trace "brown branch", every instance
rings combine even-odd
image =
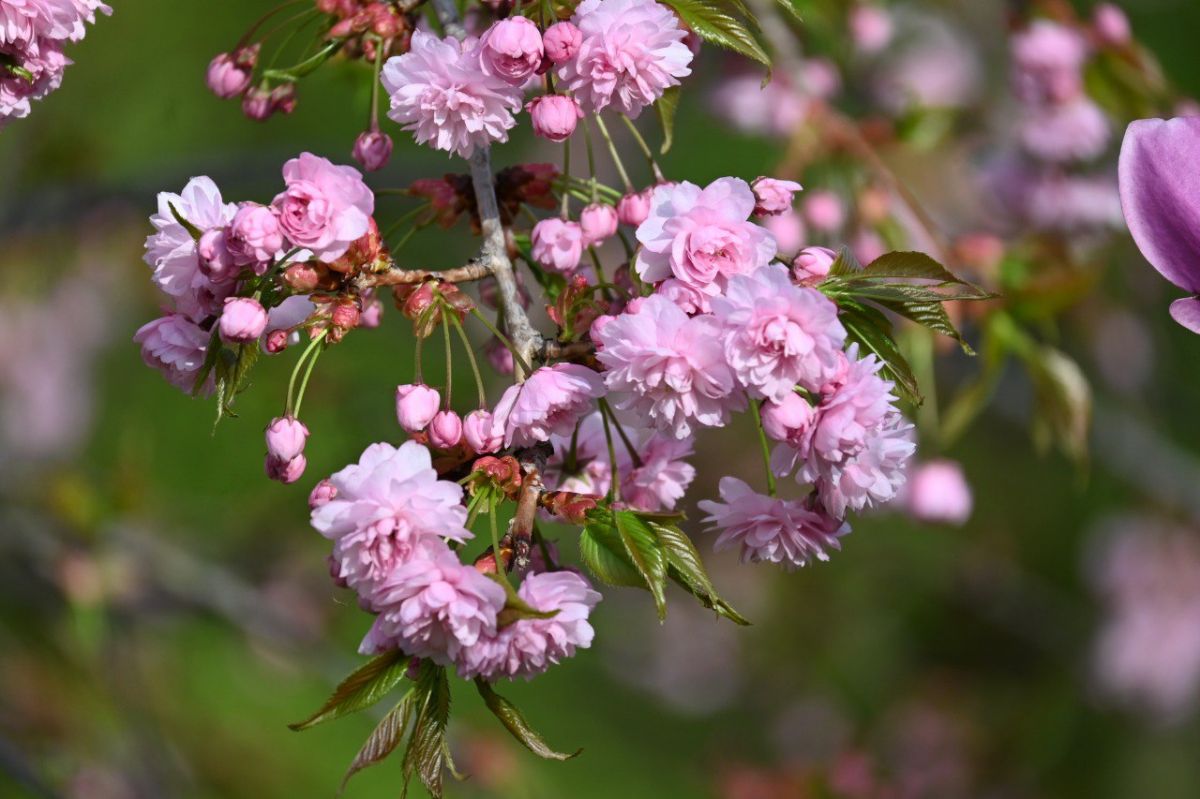
[[[434,280],[449,283],[458,283],[476,281],[491,275],[491,271],[486,264],[476,259],[473,259],[463,266],[445,270],[428,270],[402,269],[394,265],[383,271],[369,273],[359,276],[355,282],[360,291],[370,288],[398,285],[409,285]]]

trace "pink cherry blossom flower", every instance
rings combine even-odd
[[[1026,29],[1013,36],[1010,45],[1014,66],[1014,85],[1019,98],[1032,103],[1063,102],[1079,95],[1082,90],[1082,68],[1087,56],[1087,43],[1078,31],[1048,19],[1037,19]]]
[[[615,234],[618,226],[618,219],[616,210],[610,205],[599,203],[593,203],[588,205],[580,212],[580,223],[584,245],[591,246],[600,244]]]
[[[1132,38],[1131,27],[1128,17],[1122,9],[1113,3],[1106,2],[1093,7],[1092,26],[1099,41],[1106,45],[1114,47],[1123,47],[1129,44]]]
[[[400,425],[406,432],[412,433],[424,430],[431,422],[438,411],[441,400],[437,390],[423,384],[405,384],[397,387],[395,395],[397,417]]]
[[[32,109],[32,101],[40,100],[61,86],[65,69],[72,62],[62,53],[60,42],[50,39],[39,39],[20,42],[10,45],[0,44],[0,58],[11,62],[25,72],[28,76],[13,72],[6,68],[0,71],[0,129],[10,120],[27,117]]]
[[[278,459],[286,461],[294,458],[303,452],[309,433],[307,426],[292,416],[274,418],[265,431],[265,437],[268,454]]]
[[[583,114],[576,99],[563,95],[544,95],[531,101],[526,107],[530,114],[535,135],[556,142],[562,142],[571,136]]]
[[[801,282],[813,279],[821,280],[827,276],[838,256],[833,250],[822,247],[810,247],[802,250],[793,261],[793,275],[796,280]]]
[[[212,59],[207,69],[206,76],[206,85],[213,94],[222,99],[230,99],[244,93],[248,88],[252,79],[252,69],[239,63],[231,53],[220,53]]]
[[[244,344],[258,339],[264,332],[268,321],[267,312],[257,300],[245,297],[231,297],[226,300],[218,323],[220,338],[228,344]]]
[[[578,267],[583,251],[583,231],[578,223],[551,217],[540,221],[534,226],[531,236],[533,259],[543,267],[564,274],[570,274]]]
[[[787,474],[799,459],[804,460],[796,479],[815,485],[823,508],[835,517],[844,518],[848,509],[858,510],[894,499],[904,482],[907,464],[915,449],[911,434],[912,426],[906,422],[896,405],[892,383],[877,376],[882,364],[872,355],[859,359],[856,344],[850,349],[847,374],[820,403],[803,447],[797,450],[786,444],[780,445],[773,454],[772,463],[778,473]]]
[[[672,302],[689,315],[711,312],[711,297],[701,290],[672,278],[661,283],[655,291],[656,295],[664,297]]]
[[[162,291],[173,299],[178,311],[199,320],[218,310],[228,289],[223,291],[210,281],[201,270],[197,242],[175,216],[176,212],[191,225],[202,231],[227,227],[238,210],[235,204],[223,203],[220,191],[209,177],[191,179],[180,194],[163,192],[158,195],[158,211],[149,219],[157,232],[147,238],[145,260],[154,270],[152,280]]]
[[[621,500],[633,509],[653,513],[672,511],[684,496],[696,473],[695,468],[685,460],[693,454],[693,442],[692,438],[676,439],[660,434],[652,434],[646,443],[639,447],[640,466],[629,457],[629,465],[621,470]]]
[[[777,402],[765,402],[761,410],[761,418],[765,433],[774,440],[791,444],[795,449],[801,449],[814,420],[815,412],[811,404],[793,391]]]
[[[211,282],[217,284],[229,281],[236,277],[239,270],[232,254],[227,247],[227,228],[207,230],[203,233],[197,243],[197,251],[199,259],[199,271]]]
[[[503,433],[496,431],[493,416],[490,411],[483,409],[478,409],[469,413],[463,421],[463,435],[470,447],[478,454],[490,454],[498,451],[503,446]]]
[[[737,380],[752,398],[765,397],[780,403],[798,385],[815,392],[836,373],[846,333],[838,318],[837,306],[818,290],[796,286],[790,279],[786,267],[771,264],[748,276],[736,276],[730,279],[724,295],[712,299],[713,314],[723,329],[725,355]]]
[[[540,65],[543,59],[543,45],[541,33],[532,21],[522,16],[512,16],[494,23],[479,41],[480,63],[485,73],[498,77],[515,86],[522,86]]]
[[[271,479],[284,484],[291,484],[297,482],[303,474],[307,464],[305,456],[301,454],[289,460],[284,460],[267,454],[265,462],[265,469],[267,476]]]
[[[521,106],[521,90],[499,77],[489,75],[481,69],[479,54],[472,46],[465,46],[452,37],[441,39],[418,29],[413,34],[409,52],[390,59],[385,65],[382,76],[383,84],[391,99],[390,117],[414,135],[417,142],[467,158],[479,147],[508,140],[508,132],[516,123],[514,116]]]
[[[148,323],[140,328],[134,336],[134,341],[140,345],[142,357],[146,365],[159,370],[170,383],[181,390],[190,393],[205,359],[210,335],[183,314],[171,313]]]
[[[943,459],[931,461],[918,465],[911,471],[901,499],[908,512],[917,520],[928,523],[939,523],[961,526],[970,518],[973,504],[972,493],[961,466],[957,462]]]
[[[717,427],[727,422],[730,411],[744,406],[744,397],[737,391],[733,375],[725,359],[719,323],[707,316],[688,317],[679,307],[664,297],[654,295],[644,299],[636,313],[622,313],[592,334],[599,345],[597,357],[607,368],[604,378],[616,406],[675,438],[684,438],[692,434],[694,425]]]
[[[431,444],[438,449],[450,449],[458,445],[462,438],[463,430],[462,421],[458,414],[451,410],[445,410],[437,413],[429,425],[429,439]]]
[[[337,496],[337,488],[327,479],[323,479],[316,484],[310,493],[308,500],[310,510],[314,510],[317,508],[326,504]]]
[[[1103,110],[1087,96],[1081,96],[1067,103],[1041,106],[1027,110],[1020,123],[1019,133],[1023,145],[1028,152],[1041,160],[1057,162],[1090,160],[1102,154],[1111,139],[1111,126]]]
[[[519,620],[492,635],[480,635],[480,646],[461,648],[457,663],[459,675],[468,679],[479,676],[492,680],[502,677],[529,679],[544,672],[551,666],[573,656],[578,648],[589,648],[595,633],[588,620],[591,611],[600,600],[602,595],[592,589],[587,580],[574,572],[560,571],[528,574],[522,582],[517,594],[528,604],[542,612],[555,612],[552,617],[544,619],[527,618]]]
[[[292,244],[310,250],[315,257],[324,262],[332,262],[344,255],[351,245],[369,231],[371,215],[374,211],[374,195],[363,181],[361,173],[352,167],[335,165],[326,159],[307,153],[285,163],[283,170],[286,189],[274,199],[273,206],[279,218],[279,226]]]
[[[830,191],[813,191],[807,193],[802,204],[803,213],[809,224],[816,230],[827,233],[832,233],[841,229],[845,219],[845,211],[843,203],[838,195]]]
[[[583,39],[575,56],[556,67],[559,78],[588,112],[599,112],[610,106],[632,118],[637,117],[643,108],[659,99],[666,89],[679,84],[679,79],[692,73],[689,67],[693,54],[683,41],[685,35],[675,14],[666,6],[652,0],[585,0],[576,7],[572,22],[580,29]]]
[[[762,226],[769,232],[776,242],[779,257],[785,260],[803,247],[807,237],[807,233],[802,216],[794,210],[789,209],[777,215],[769,215],[762,218]]]
[[[885,8],[867,3],[855,5],[850,13],[848,21],[852,40],[859,51],[868,55],[877,53],[887,47],[893,38],[894,26],[890,14]]]
[[[784,213],[792,208],[794,194],[802,190],[802,186],[797,182],[764,177],[759,177],[751,185],[756,201],[754,214],[761,216],[776,215]]]
[[[480,639],[496,634],[497,614],[505,605],[505,593],[502,587],[470,566],[463,564],[444,542],[435,539],[423,541],[410,560],[397,566],[379,585],[375,593],[375,605],[380,613],[360,647],[361,654],[374,654],[397,648],[412,656],[427,658],[440,665],[449,665],[465,650],[475,646]]]
[[[505,446],[526,447],[540,441],[548,441],[553,434],[565,435],[571,432],[580,418],[588,414],[594,408],[596,399],[605,395],[604,382],[596,372],[578,364],[561,363],[535,370],[524,382],[509,387],[495,407],[493,421],[495,434],[503,433]]]
[[[441,480],[432,466],[429,449],[410,440],[398,448],[385,443],[373,444],[364,451],[358,463],[346,467],[329,478],[337,496],[312,511],[311,524],[324,536],[334,542],[333,554],[339,565],[339,575],[369,605],[373,604],[376,588],[412,557],[420,542],[432,537],[462,543],[474,537],[464,526],[468,514],[462,503],[462,488],[454,482]]]
[[[756,493],[744,482],[734,477],[722,477],[719,487],[721,502],[706,500],[699,502],[699,508],[709,514],[705,520],[711,529],[721,531],[713,547],[717,551],[740,546],[742,562],[766,562],[779,563],[790,569],[807,565],[814,559],[825,561],[829,560],[828,549],[840,549],[839,538],[850,532],[849,525],[806,503],[784,500]]]
[[[748,220],[755,207],[754,195],[746,181],[734,178],[720,178],[703,189],[688,182],[658,186],[653,193],[650,215],[637,229],[637,239],[642,245],[635,264],[638,274],[647,282],[657,282],[672,277],[709,294],[716,294],[725,279],[733,275],[749,273],[769,263],[776,253],[776,242],[766,230]]]
[[[767,85],[763,87],[761,75],[747,74],[727,78],[721,82],[711,96],[710,103],[713,112],[737,130],[763,136],[789,136],[806,120],[812,104],[811,98],[794,87],[780,70]]]

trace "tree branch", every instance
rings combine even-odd
[[[399,285],[408,285],[433,280],[449,283],[469,282],[482,279],[492,274],[489,266],[478,259],[473,259],[463,266],[446,270],[426,270],[404,269],[392,265],[387,270],[360,275],[354,283],[360,291],[370,288]]]

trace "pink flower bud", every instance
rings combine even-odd
[[[334,327],[340,328],[343,330],[349,330],[357,327],[360,319],[360,313],[358,308],[354,303],[343,303],[336,304],[331,315],[331,321]]]
[[[833,233],[841,229],[845,219],[845,210],[842,202],[838,195],[829,191],[814,191],[806,194],[803,204],[803,212],[808,222],[814,229],[826,233]]]
[[[582,43],[583,35],[579,28],[569,21],[561,21],[550,26],[543,36],[543,46],[546,57],[554,64],[560,64],[573,58],[579,50]]]
[[[297,104],[296,93],[296,84],[292,82],[287,82],[278,86],[271,91],[272,111],[285,115],[289,115],[294,112]]]
[[[371,298],[368,302],[364,296],[365,307],[360,316],[359,321],[359,326],[363,328],[372,329],[379,327],[381,323],[384,309],[383,303],[378,298]]]
[[[227,247],[226,231],[222,228],[214,228],[206,231],[202,234],[197,246],[199,262],[199,268],[202,274],[214,283],[223,283],[235,277],[238,271],[233,258]]]
[[[1111,3],[1102,3],[1094,8],[1092,23],[1096,36],[1101,43],[1115,47],[1123,47],[1131,41],[1131,29],[1129,20],[1123,10]]]
[[[487,346],[486,353],[489,364],[498,374],[507,375],[513,374],[515,370],[515,360],[510,350],[498,339],[493,338]]]
[[[792,208],[794,193],[802,189],[800,184],[793,181],[781,180],[765,177],[759,177],[752,184],[756,202],[754,213],[759,216],[776,215],[784,213]]]
[[[230,224],[226,239],[226,247],[237,263],[243,265],[269,262],[284,246],[284,238],[275,213],[268,207],[253,203],[246,203],[239,208]]]
[[[789,256],[801,249],[806,239],[806,232],[803,221],[799,214],[791,210],[784,213],[763,217],[763,225],[774,236],[780,256],[785,257]]]
[[[793,393],[786,396],[782,403],[768,402],[764,403],[761,412],[763,427],[767,435],[773,440],[799,442],[812,424],[815,413],[811,405],[797,394]]]
[[[478,454],[488,454],[498,452],[503,443],[503,431],[498,431],[494,429],[493,415],[486,409],[478,409],[468,414],[463,423],[463,434],[469,446]]]
[[[221,99],[229,99],[242,94],[249,87],[252,77],[252,67],[241,67],[230,53],[222,53],[213,58],[208,67],[206,74],[206,84],[210,91]]]
[[[531,252],[535,261],[543,267],[559,273],[569,274],[578,267],[584,247],[582,230],[579,224],[571,221],[564,221],[556,217],[540,220],[534,227],[531,236]]]
[[[393,141],[389,135],[379,130],[369,130],[361,133],[356,140],[353,151],[353,157],[362,166],[365,171],[372,172],[381,169],[389,162],[393,149]]]
[[[813,279],[822,279],[826,277],[838,256],[834,251],[824,247],[809,247],[802,250],[795,258],[792,265],[793,277],[798,281]]]
[[[284,351],[289,345],[290,336],[288,331],[283,329],[278,329],[270,332],[267,336],[265,347],[268,354],[277,354]]]
[[[259,302],[251,298],[231,297],[226,300],[218,323],[220,338],[227,343],[247,343],[257,339],[264,333],[268,319],[267,312]]]
[[[338,491],[336,487],[329,479],[323,479],[315,485],[309,495],[308,502],[310,509],[314,510],[326,504],[336,498]]]
[[[289,266],[284,270],[283,277],[284,282],[295,292],[303,294],[310,293],[316,289],[320,281],[320,274],[316,268],[309,263],[297,263]]]
[[[962,525],[970,517],[973,504],[971,489],[959,464],[949,460],[936,460],[917,466],[910,475],[907,496],[908,509],[915,518],[923,522]]]
[[[398,421],[405,432],[414,433],[425,429],[437,413],[440,402],[440,395],[438,391],[423,384],[407,384],[396,387],[396,408]]]
[[[294,483],[302,476],[306,468],[306,458],[302,454],[288,461],[283,461],[268,455],[265,462],[266,473],[270,479],[286,484]]]
[[[429,436],[430,442],[436,449],[450,449],[458,445],[462,439],[463,431],[463,423],[458,414],[451,410],[445,410],[437,413],[429,424]]]
[[[269,118],[274,111],[270,91],[260,86],[248,89],[243,97],[242,106],[242,112],[249,119],[256,121],[263,121]]]
[[[616,233],[618,225],[618,216],[616,211],[612,206],[593,202],[584,208],[580,216],[580,226],[582,231],[584,245],[590,246],[602,243]]]
[[[566,140],[575,130],[578,121],[584,115],[576,99],[562,95],[545,95],[537,98],[525,105],[531,116],[534,134],[558,143]]]
[[[274,418],[265,431],[265,437],[268,455],[279,461],[290,461],[303,453],[309,432],[305,424],[292,416]]]
[[[637,227],[649,216],[651,200],[652,189],[646,189],[641,192],[629,193],[623,196],[617,204],[617,212],[619,223],[633,227]]]
[[[541,33],[532,21],[522,16],[513,16],[495,23],[480,39],[480,64],[487,73],[494,75],[515,86],[521,85],[537,70],[543,59],[543,45]]]

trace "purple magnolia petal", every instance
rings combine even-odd
[[[1123,209],[1131,234],[1146,259],[1170,282],[1193,293],[1200,293],[1200,116],[1167,120],[1154,119],[1134,121],[1128,128],[1121,151],[1119,165],[1119,186]]]
[[[1195,333],[1200,333],[1200,297],[1192,296],[1174,301],[1170,306],[1169,311],[1172,318],[1182,326]]]

